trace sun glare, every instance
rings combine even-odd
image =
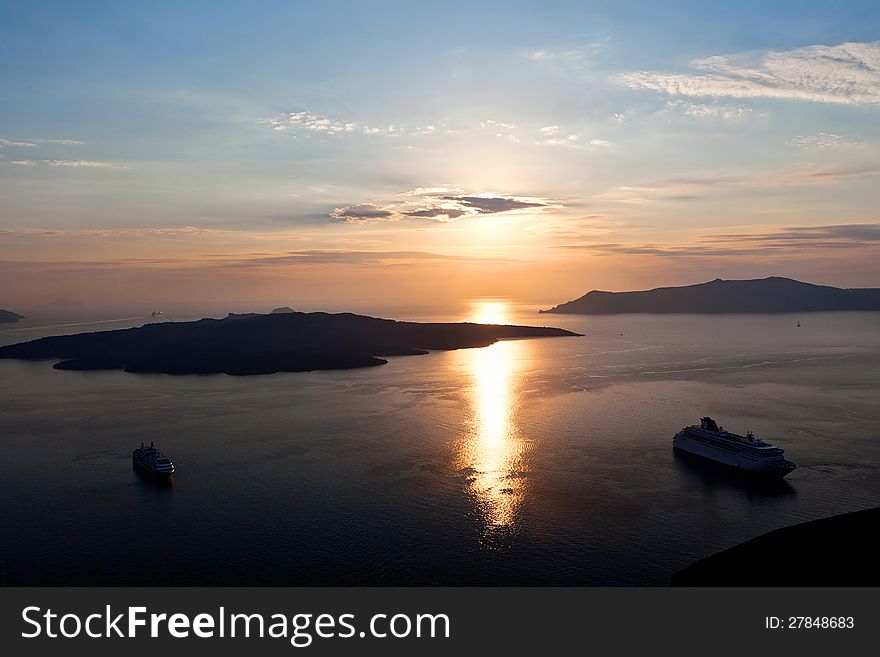
[[[505,301],[482,300],[478,300],[471,303],[470,316],[469,321],[480,324],[504,324],[508,323],[508,305]]]

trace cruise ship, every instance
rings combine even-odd
[[[154,447],[152,441],[149,446],[145,446],[143,442],[141,446],[133,451],[133,463],[134,469],[149,475],[165,478],[170,477],[175,471],[172,461],[164,454]]]
[[[710,417],[703,417],[699,426],[695,425],[683,428],[673,439],[674,449],[693,454],[735,468],[751,473],[774,477],[783,477],[797,468],[796,464],[784,458],[784,450],[758,439],[750,432],[743,436],[728,432],[721,427]]]

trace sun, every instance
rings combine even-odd
[[[508,320],[508,304],[502,301],[488,300],[476,300],[471,303],[470,321],[481,324],[506,324]]]

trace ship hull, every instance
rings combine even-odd
[[[162,471],[154,469],[147,464],[142,463],[134,459],[133,464],[133,469],[141,474],[159,479],[169,479],[174,473],[173,469],[169,471]]]
[[[673,447],[677,451],[703,458],[741,472],[763,477],[780,478],[784,477],[798,467],[793,463],[784,459],[767,459],[751,458],[740,454],[692,440],[680,434],[674,438]]]

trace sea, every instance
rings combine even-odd
[[[121,371],[59,371],[48,361],[0,361],[0,585],[667,585],[673,573],[696,560],[780,527],[880,505],[880,312],[757,315],[555,315],[496,297],[442,309],[377,309],[371,314],[420,321],[468,321],[556,326],[582,333],[583,337],[508,340],[486,347],[393,358],[379,368],[253,376],[128,374]],[[673,435],[708,414],[729,430],[754,434],[781,447],[800,467],[783,481],[757,481],[672,452]],[[138,326],[152,319],[127,317],[75,322],[27,321],[0,326],[0,345],[46,336]],[[168,485],[144,478],[132,470],[132,449],[150,441],[172,458],[178,470]]]

